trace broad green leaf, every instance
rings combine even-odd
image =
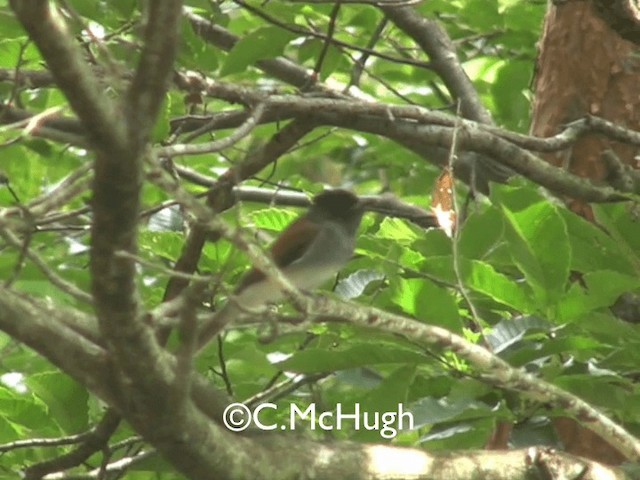
[[[265,12],[273,17],[278,19],[280,22],[293,24],[297,15],[299,14],[304,5],[302,4],[278,1],[270,2],[261,5]]]
[[[20,291],[34,295],[36,297],[54,299],[62,305],[74,305],[77,303],[73,297],[63,292],[46,279],[36,280],[26,280],[21,278],[14,283],[15,288]]]
[[[283,29],[273,26],[267,26],[260,28],[245,36],[235,44],[229,53],[221,70],[220,75],[225,76],[230,74],[243,72],[247,67],[259,60],[265,59],[274,58],[282,54],[286,45],[295,38],[295,35]]]
[[[147,226],[148,230],[152,232],[182,232],[184,228],[185,219],[178,205],[173,205],[158,211],[150,216]]]
[[[447,451],[463,449],[480,448],[486,443],[494,428],[494,424],[492,420],[486,418],[454,424],[453,426],[444,426],[432,429],[429,433],[420,438],[420,442],[426,444],[429,451]]]
[[[383,273],[375,270],[359,270],[345,278],[340,279],[334,291],[339,297],[346,299],[353,299],[361,296],[370,283],[380,281],[384,279]]]
[[[3,433],[9,433],[12,431],[20,431],[21,429],[44,432],[54,424],[49,411],[44,403],[30,392],[17,392],[0,384],[0,419],[6,419],[10,424],[10,430]],[[59,429],[55,428],[53,431],[57,433]]]
[[[499,124],[505,124],[520,131],[525,131],[529,125],[527,114],[530,107],[530,101],[524,94],[528,91],[533,68],[530,61],[520,61],[512,59],[503,65],[499,69],[496,80],[492,85],[493,93],[495,99],[495,105],[499,115]]]
[[[130,18],[133,14],[138,4],[138,0],[112,0],[111,4],[118,13],[124,18]]]
[[[15,16],[7,9],[0,11],[0,59],[9,57],[3,56],[2,51],[10,40],[16,39],[20,39],[24,40],[26,33]],[[11,60],[15,60],[15,56],[14,58]],[[4,62],[0,63],[4,65]]]
[[[78,433],[87,429],[88,425],[88,394],[87,390],[65,374],[55,371],[53,372],[45,372],[27,377],[26,384],[47,406],[54,419],[65,433]]]
[[[349,25],[361,27],[367,31],[373,31],[380,20],[380,13],[375,9],[365,8],[367,9],[357,9],[352,12],[356,13],[347,20]]]
[[[510,240],[513,261],[523,273],[527,281],[534,291],[538,299],[543,306],[553,306],[565,290],[569,275],[569,269],[571,262],[571,251],[566,224],[563,219],[558,213],[557,208],[548,202],[541,202],[516,212],[510,211],[503,207],[504,213],[511,227],[507,229],[507,235]]]
[[[416,372],[416,368],[415,364],[401,366],[388,375],[374,388],[369,390],[361,401],[363,406],[369,410],[382,412],[384,411],[397,410],[398,404],[406,402],[409,388],[414,379]]]
[[[425,257],[449,255],[452,253],[452,243],[450,239],[442,229],[430,229],[423,233],[421,231],[420,234],[416,241],[411,246],[411,251],[416,251],[422,253]],[[406,264],[404,265],[411,266],[411,264]]]
[[[139,244],[140,250],[146,253],[152,258],[166,258],[172,261],[178,260],[184,241],[184,237],[182,233],[168,231],[164,232],[148,231],[149,230],[140,232],[139,237]]]
[[[522,313],[530,313],[536,310],[536,305],[530,297],[528,289],[525,285],[516,283],[505,275],[498,272],[488,263],[477,261],[471,261],[461,258],[459,262],[461,278],[463,285],[498,302],[511,307]],[[450,255],[441,257],[432,257],[425,260],[421,266],[423,272],[433,274],[442,281],[456,285],[457,281],[453,265],[453,259]]]
[[[637,275],[640,275],[640,222],[637,205],[622,203],[609,205],[594,205],[593,208],[595,217],[599,224],[603,226],[614,240],[629,262]]]
[[[604,376],[598,376],[586,374],[575,374],[571,375],[563,375],[554,379],[554,383],[558,386],[574,394],[595,406],[604,407],[611,410],[620,410],[625,409],[630,399],[629,390],[623,385],[619,385],[619,380],[615,378]]]
[[[268,209],[264,209],[253,212],[249,215],[254,226],[258,228],[276,232],[282,231],[286,227],[300,215],[288,209],[270,208]]]
[[[359,344],[353,345],[343,350],[311,349],[296,352],[289,358],[275,364],[279,369],[301,373],[313,373],[348,369],[368,365],[396,363],[415,364],[422,363],[425,359],[423,355],[415,351],[390,344],[382,345],[370,343],[372,344]]]
[[[365,396],[358,401],[362,412],[366,412],[370,420],[368,424],[375,427],[370,430],[361,427],[351,438],[360,441],[380,441],[389,440],[399,433],[399,428],[407,429],[411,426],[408,417],[410,409],[406,402],[408,391],[416,372],[415,365],[405,365],[395,370],[389,375],[376,387],[368,391]],[[407,416],[401,420],[398,415],[401,412],[407,412]],[[340,403],[349,411],[351,406]],[[379,422],[377,426],[374,422],[377,414]],[[388,412],[389,419],[381,417]],[[391,422],[385,426],[384,422],[389,420]],[[391,412],[396,413],[394,417],[390,416]]]
[[[621,294],[640,288],[640,278],[630,276],[609,270],[601,270],[584,274],[581,279],[585,287],[577,282],[573,284],[567,293],[561,300],[558,306],[559,321],[579,321],[581,316],[599,308],[611,306]]]
[[[344,53],[339,49],[332,45],[327,48],[322,64],[320,74],[320,80],[324,81],[341,67],[343,68],[348,67],[350,63],[347,60]]]
[[[498,0],[466,0],[461,13],[466,20],[468,22],[478,29],[498,29],[502,27],[502,17],[499,13],[498,8]]]
[[[414,402],[410,407],[410,411],[413,413],[417,429],[426,425],[433,425],[457,419],[462,419],[481,418],[487,415],[490,410],[489,406],[472,398],[460,399],[452,401],[447,398],[440,398],[426,397]]]
[[[410,226],[404,221],[400,219],[387,217],[383,220],[375,237],[392,240],[404,245],[411,243],[419,238],[417,229]]]
[[[515,212],[523,210],[534,204],[540,203],[548,200],[543,197],[538,190],[523,182],[516,179],[514,182],[506,185],[498,184],[492,185],[490,195],[491,203],[501,208],[505,208],[511,212]]]
[[[464,223],[459,235],[459,250],[462,255],[468,259],[481,260],[490,255],[497,248],[505,243],[504,234],[504,219],[497,208],[492,207],[480,212],[475,212],[469,216]]]
[[[547,341],[541,343],[541,348],[539,349],[537,358],[543,358],[554,355],[561,355],[570,352],[578,361],[585,361],[590,359],[595,353],[599,353],[607,350],[604,344],[591,337],[575,335],[567,336],[563,336],[559,333],[555,338],[551,338]]]
[[[405,279],[401,278],[392,280],[391,289],[391,300],[409,315],[433,325],[441,326],[458,333],[462,332],[462,324],[459,316],[456,302],[451,294],[428,279]]]
[[[620,243],[615,240],[600,227],[565,209],[560,209],[560,213],[563,217],[566,224],[573,252],[572,258],[571,269],[585,273],[595,270],[603,270],[607,269],[617,271],[622,274],[633,275],[637,273],[629,259],[627,252],[620,248]]]
[[[317,58],[317,56],[320,52],[322,48],[322,43],[319,39],[313,38],[305,38],[300,44],[296,50],[296,54],[298,62],[302,64],[312,59]]]
[[[544,14],[544,10],[535,5],[532,5],[532,2],[523,2],[519,0],[499,0],[500,6],[501,16],[508,31],[514,31],[525,34],[527,39],[537,39],[537,29],[542,23]],[[505,40],[508,42],[513,37],[509,37]],[[530,46],[530,44],[525,44],[523,45]]]
[[[9,442],[23,439],[26,433],[25,431],[14,424],[1,414],[0,415],[0,442],[5,443],[9,443]]]

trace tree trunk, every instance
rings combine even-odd
[[[640,53],[636,45],[623,39],[598,16],[591,2],[567,2],[558,6],[550,5],[545,21],[540,47],[534,90],[535,96],[531,134],[544,137],[556,134],[568,123],[590,114],[604,118],[619,125],[640,131],[640,97],[637,92],[640,81]],[[545,155],[547,161],[566,168],[577,175],[590,178],[596,181],[607,179],[609,172],[602,155],[608,149],[612,149],[623,164],[637,166],[635,147],[614,142],[597,135],[587,135],[578,140],[571,149]],[[567,199],[573,211],[593,220],[592,212],[588,205]]]
[[[640,59],[638,49],[634,44],[623,39],[598,16],[591,2],[583,1],[549,6],[541,41],[534,89],[535,96],[531,134],[544,137],[556,134],[568,123],[590,114],[604,118],[619,125],[640,131]],[[545,155],[546,160],[558,166],[562,166],[577,175],[597,181],[605,181],[610,173],[602,154],[610,148],[625,165],[637,165],[635,147],[614,142],[598,135],[586,135],[577,141],[571,149]],[[623,459],[619,452],[608,445],[597,435],[584,428],[573,419],[560,418],[555,421],[556,431],[568,452],[611,464],[620,463]],[[588,204],[571,199],[566,199],[573,211],[593,221],[593,212]]]

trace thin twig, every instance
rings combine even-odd
[[[366,52],[362,52],[360,56],[355,63],[352,71],[350,81],[345,90],[347,92],[350,86],[359,86],[361,76],[367,61],[370,56],[370,54]],[[366,46],[369,49],[373,49],[380,38],[388,22],[387,18],[385,17],[377,24]]]
[[[170,157],[181,155],[197,155],[205,153],[213,153],[223,150],[232,146],[248,135],[259,123],[265,109],[264,103],[259,103],[253,110],[241,126],[234,131],[231,135],[219,140],[197,144],[180,144],[162,147],[156,150],[159,156]]]
[[[137,263],[162,273],[170,277],[182,278],[194,282],[206,284],[210,283],[214,278],[211,276],[206,276],[194,274],[188,274],[180,272],[161,266],[156,263],[144,259],[127,251],[119,250],[114,253],[114,256],[133,260]]]
[[[232,0],[236,3],[252,13],[270,23],[293,33],[311,36],[326,41],[330,39],[325,35],[311,30],[289,25],[252,6],[241,0]],[[341,47],[360,52],[365,53],[378,58],[390,61],[394,63],[410,65],[417,67],[430,69],[430,63],[407,59],[399,58],[377,51],[357,46],[335,39],[331,39],[331,43]],[[335,0],[331,0],[331,3],[335,3]]]
[[[459,243],[460,237],[460,224],[461,218],[459,205],[457,200],[457,196],[455,184],[455,178],[453,178],[454,167],[458,145],[458,133],[460,129],[460,124],[454,128],[452,137],[448,163],[449,172],[452,177],[451,186],[451,195],[454,218],[454,226],[452,234],[452,246],[453,268],[456,278],[458,289],[469,307],[471,315],[471,319],[475,332],[482,335],[482,328],[479,314],[468,290],[464,282],[461,270],[460,261]],[[456,118],[460,119],[460,102],[458,102],[458,114]],[[483,335],[482,337],[484,345],[488,345]]]
[[[93,301],[92,296],[56,274],[49,266],[47,262],[42,259],[38,254],[27,248],[25,252],[26,257],[33,262],[50,282],[60,290],[81,302],[91,304]],[[9,244],[18,249],[24,249],[24,244],[9,229],[1,228],[0,234],[5,240]]]
[[[326,37],[322,49],[318,57],[314,69],[316,79],[320,77],[322,66],[330,45],[333,41],[334,34],[336,21],[339,13],[341,4],[341,0],[336,0],[332,10],[330,14],[329,22]]]

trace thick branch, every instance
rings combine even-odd
[[[454,130],[450,116],[416,107],[399,107],[367,102],[311,98],[282,95],[271,96],[251,89],[220,84],[209,84],[207,91],[212,95],[247,103],[263,103],[267,113],[282,117],[297,117],[323,124],[367,132],[385,136],[423,155],[431,155],[436,147],[443,150],[450,147]],[[610,187],[601,187],[545,162],[533,154],[500,137],[495,135],[495,127],[479,125],[475,122],[463,121],[459,147],[483,155],[480,160],[486,162],[486,168],[477,173],[487,175],[480,180],[486,180],[498,176],[500,172],[491,170],[493,165],[506,166],[554,192],[590,201],[616,201],[630,198]]]
[[[530,398],[557,406],[570,415],[583,421],[586,427],[597,433],[632,461],[640,461],[640,441],[597,409],[581,399],[521,369],[513,368],[506,362],[483,347],[472,343],[444,328],[429,325],[385,312],[374,308],[360,306],[356,308],[346,303],[341,304],[322,298],[309,300],[309,307],[318,320],[334,318],[367,328],[374,328],[391,333],[397,334],[426,345],[433,345],[452,351],[469,362],[483,372],[483,380],[488,383],[523,394]]]
[[[493,122],[489,113],[484,107],[473,85],[464,71],[457,57],[456,49],[448,35],[437,22],[425,18],[412,7],[381,6],[380,8],[391,21],[408,35],[413,38],[429,57],[431,66],[441,77],[454,99],[461,101],[461,112],[463,117],[485,124],[492,124]]]
[[[6,289],[0,289],[0,329],[12,337],[24,343],[62,369],[72,377],[92,390],[105,401],[116,406],[120,401],[113,373],[106,359],[106,351],[100,346],[79,334],[66,324],[71,320],[80,317],[78,323],[86,327],[85,315],[24,296]]]
[[[170,82],[172,69],[178,45],[178,29],[182,2],[178,0],[157,0],[149,3],[149,13],[144,35],[144,48],[132,83],[125,100],[125,109],[129,135],[133,138],[134,144],[140,146],[144,144],[160,110],[166,90]]]
[[[633,42],[637,45],[640,44],[640,9],[636,0],[595,0],[594,3],[598,12],[603,19],[609,26],[613,30],[626,40]]]
[[[469,478],[472,473],[482,474],[480,478],[504,479],[534,478],[551,465],[554,472],[582,471],[582,480],[624,479],[622,472],[570,456],[542,449],[531,449],[506,452],[464,452],[456,454],[431,455],[422,450],[341,442],[332,445],[309,441],[301,437],[267,433],[252,439],[228,433],[212,425],[191,406],[185,421],[178,422],[174,419],[156,418],[155,421],[167,420],[170,428],[165,430],[163,423],[144,423],[129,411],[127,418],[182,472],[192,478],[249,478],[253,479],[298,478],[301,474],[320,479],[340,478],[363,479],[415,478],[444,479]],[[44,302],[30,300],[6,289],[0,289],[0,329],[24,342],[91,389],[111,405],[122,408],[130,403],[130,398],[124,397],[102,350],[62,327],[56,319],[69,313],[63,309],[50,307]],[[371,317],[368,310],[354,316],[351,306],[347,316],[356,323],[364,322],[370,326],[378,326],[387,332],[401,326],[401,334],[419,334],[417,338],[433,343],[425,335],[424,325],[404,319],[409,325]],[[203,397],[199,405],[217,405],[216,397]],[[202,382],[194,381],[194,397],[206,387]],[[330,309],[332,315],[339,312],[334,304],[324,307],[321,300],[316,306]],[[283,450],[288,452],[286,459],[282,455]]]
[[[127,148],[117,152],[107,149],[98,151],[95,163],[91,257],[92,289],[101,329],[118,365],[128,378],[122,380],[121,387],[129,397],[125,409],[131,413],[128,418],[146,436],[152,434],[164,438],[180,412],[169,411],[173,370],[167,362],[161,361],[162,350],[155,340],[153,329],[143,321],[136,285],[136,266],[133,258],[116,252],[136,253],[138,220],[140,211],[140,191],[143,179],[142,168],[144,152],[149,132],[159,111],[171,72],[177,44],[177,29],[181,2],[165,0],[151,3],[142,56],[123,107],[125,113],[128,140]],[[153,420],[156,425],[162,425],[151,432],[143,427]]]

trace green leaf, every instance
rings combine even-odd
[[[26,33],[14,15],[7,9],[0,11],[0,60],[5,56],[2,51],[10,40],[17,39],[25,40]],[[4,65],[6,62],[2,61],[0,64]],[[15,62],[15,56],[11,59]]]
[[[535,204],[516,212],[511,211],[503,207],[503,212],[511,227],[507,231],[507,235],[510,240],[513,261],[523,273],[538,299],[543,306],[551,306],[559,299],[565,290],[569,275],[569,269],[571,262],[571,249],[566,224],[554,205],[547,202]]]
[[[391,374],[387,375],[379,385],[369,390],[359,401],[361,412],[366,412],[370,419],[369,425],[374,425],[373,420],[377,414],[381,417],[378,428],[370,430],[362,427],[354,433],[351,439],[361,441],[380,441],[383,434],[392,437],[382,437],[382,439],[395,437],[400,426],[406,429],[410,426],[407,418],[402,423],[399,417],[385,427],[382,415],[387,412],[398,412],[402,403],[402,412],[409,412],[409,408],[405,404],[409,388],[415,376],[416,370],[415,365],[406,365],[394,370]],[[355,410],[355,406],[342,403],[344,409],[349,413]]]
[[[595,217],[599,224],[603,226],[614,240],[618,247],[624,254],[637,275],[640,275],[640,223],[638,209],[637,205],[624,203],[612,205],[594,205],[593,208]]]
[[[247,35],[238,41],[230,51],[222,68],[220,74],[222,76],[243,72],[249,66],[262,59],[274,58],[282,54],[286,45],[297,36],[280,28],[273,26],[267,26],[258,29]]]
[[[616,380],[607,376],[597,376],[585,374],[576,374],[574,375],[564,375],[554,379],[554,383],[558,386],[574,394],[595,406],[605,407],[614,410],[622,410],[626,408],[630,399],[630,393],[624,385],[616,385]]]
[[[366,8],[356,9],[352,10],[355,14],[346,20],[347,24],[353,26],[362,27],[366,31],[372,31],[380,20],[380,13],[376,9]]]
[[[538,190],[528,185],[523,186],[521,181],[521,185],[517,185],[507,184],[509,185],[495,184],[491,186],[490,199],[492,204],[508,210],[514,212],[523,210],[532,205],[549,200],[543,197]]]
[[[327,48],[322,64],[320,74],[320,80],[324,82],[327,78],[341,67],[345,67],[349,65],[347,58],[341,50],[332,45]]]
[[[345,278],[340,279],[333,292],[344,299],[353,299],[361,296],[369,284],[380,281],[384,279],[384,275],[380,272],[372,270],[359,270]]]
[[[528,294],[526,287],[515,282],[505,275],[496,271],[490,264],[479,261],[470,261],[460,257],[459,263],[461,278],[464,285],[474,291],[482,294],[498,302],[511,307],[522,313],[530,313],[536,310],[535,304]],[[448,283],[457,284],[452,256],[442,256],[427,258],[421,266],[421,270],[431,274]]]
[[[370,389],[362,400],[362,406],[369,411],[376,411],[381,412],[393,410],[397,410],[398,404],[406,402],[409,388],[416,374],[416,367],[414,363],[411,365],[404,365],[398,368],[388,375],[374,388]]]
[[[482,418],[488,414],[490,410],[488,406],[471,398],[453,400],[446,398],[441,398],[425,397],[412,404],[409,410],[413,413],[416,429],[428,425],[432,425],[458,419]]]
[[[397,218],[392,218],[386,217],[381,223],[380,227],[375,237],[392,240],[401,244],[409,244],[419,238],[417,230],[408,225],[405,221]]]
[[[416,241],[411,246],[411,250],[421,252],[425,257],[436,256],[450,255],[452,252],[452,243],[450,239],[442,229],[430,229],[425,232],[420,234]],[[405,251],[410,249],[403,248]],[[404,264],[408,266],[412,264]]]
[[[6,419],[10,426],[9,430],[4,430],[4,427],[0,427],[0,435],[11,434],[11,432],[20,431],[22,426],[25,429],[45,431],[47,426],[51,426],[52,422],[51,416],[43,402],[28,392],[22,393],[17,392],[0,384],[0,419]],[[57,427],[54,432],[58,433]]]
[[[462,12],[467,21],[468,22],[478,29],[497,29],[502,27],[502,16],[498,13],[498,0],[467,0]]]
[[[249,215],[254,226],[258,228],[275,232],[280,232],[299,216],[291,210],[275,208],[270,208],[268,209],[263,209],[253,212]]]
[[[491,86],[493,95],[495,99],[495,105],[499,115],[500,124],[507,124],[519,130],[526,130],[529,125],[527,114],[530,107],[530,102],[525,94],[529,89],[533,67],[531,61],[520,61],[512,59],[500,67],[495,81]]]
[[[54,299],[62,305],[77,305],[75,299],[69,295],[61,291],[48,280],[44,279],[40,280],[33,280],[21,279],[16,281],[14,285],[16,289],[26,293],[32,294],[37,297]]]
[[[462,323],[459,317],[457,303],[451,294],[428,279],[406,279],[401,278],[392,280],[391,289],[391,300],[409,315],[433,325],[438,325],[458,333],[462,333]]]
[[[68,376],[59,372],[55,371],[36,374],[26,378],[26,384],[48,407],[52,416],[64,432],[71,434],[86,430],[88,426],[88,393],[85,388],[80,385]]]
[[[166,258],[172,261],[177,260],[182,250],[184,238],[182,233],[166,231],[167,232],[143,231],[139,235],[139,244],[140,250],[146,253],[153,259],[162,258]]]
[[[594,270],[614,270],[629,275],[638,274],[629,260],[627,252],[620,248],[620,244],[616,241],[600,227],[565,209],[561,209],[560,213],[566,223],[573,253],[570,269],[585,273]]]
[[[475,212],[468,217],[461,230],[458,242],[459,251],[465,258],[481,260],[488,256],[501,244],[505,244],[504,233],[504,218],[497,208],[492,207],[482,212]]]
[[[138,4],[138,0],[112,0],[110,3],[113,7],[120,15],[121,17],[129,19],[133,14]]]
[[[313,373],[342,370],[368,365],[401,363],[408,364],[418,364],[424,362],[424,356],[418,352],[389,343],[383,347],[378,343],[351,345],[343,350],[311,349],[296,352],[289,358],[275,365],[283,370],[301,373]]]
[[[580,317],[587,313],[600,308],[611,306],[621,294],[640,288],[640,278],[609,270],[602,270],[584,274],[582,280],[587,288],[583,288],[578,282],[573,284],[558,306],[558,314],[559,320],[564,321],[580,320]]]
[[[220,60],[226,55],[215,49],[195,33],[191,25],[186,18],[182,18],[182,25],[181,48],[178,54],[178,62],[182,65],[192,69],[198,69],[198,71],[213,71],[217,70]]]

